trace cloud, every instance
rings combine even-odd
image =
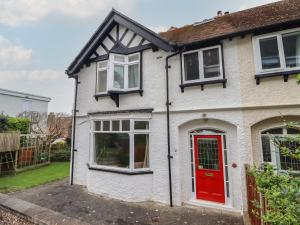
[[[161,25],[163,26],[150,27],[148,28],[157,33],[167,31],[168,29],[168,27]]]
[[[111,8],[114,7],[114,8],[129,11],[134,6],[133,2],[137,0],[68,0],[0,0],[0,23],[12,26],[21,25],[19,24],[35,22],[51,14],[56,13],[68,16],[79,18],[86,18],[98,15],[107,11]]]
[[[62,77],[64,78],[65,75],[63,71],[47,69],[43,70],[6,70],[0,71],[0,83],[3,83],[13,81],[21,82],[24,81],[43,81],[56,80]]]
[[[17,67],[22,66],[28,64],[31,60],[32,54],[32,50],[24,47],[13,43],[9,40],[0,35],[0,69],[11,67]]]

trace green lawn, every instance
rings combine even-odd
[[[35,169],[30,170],[18,173],[16,176],[12,176],[0,177],[0,192],[5,193],[28,188],[36,186],[57,180],[64,178],[68,176],[69,176],[69,167],[70,163],[68,162],[56,162],[49,165]]]

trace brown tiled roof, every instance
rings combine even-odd
[[[300,0],[284,0],[273,3],[248,9],[241,11],[224,15],[219,17],[215,17],[213,21],[195,26],[189,25],[173,30],[165,32],[160,33],[160,36],[171,42],[178,44],[187,44],[191,43],[224,36],[228,35],[271,25],[295,20],[300,19]]]

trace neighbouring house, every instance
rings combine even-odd
[[[6,115],[14,117],[22,115],[23,116],[28,116],[30,113],[30,117],[34,117],[33,113],[46,114],[47,116],[48,110],[48,104],[51,100],[51,98],[32,94],[21,92],[3,89],[1,87],[0,92],[0,113],[2,113]]]
[[[111,11],[100,26],[67,69],[68,76],[75,79],[75,93],[72,165],[70,182],[86,186],[89,192],[129,201],[142,201],[151,200],[173,205],[191,204],[222,209],[243,213],[247,208],[244,164],[258,165],[264,162],[272,163],[283,170],[291,169],[300,172],[300,161],[281,155],[269,139],[273,135],[298,134],[297,130],[285,128],[282,116],[287,120],[300,121],[300,107],[299,88],[294,75],[300,73],[300,0],[285,0],[233,13],[220,13],[215,17],[179,28],[173,27],[169,31],[157,34],[140,24],[115,10]]]

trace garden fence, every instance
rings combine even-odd
[[[245,167],[246,171],[246,178],[247,194],[248,214],[250,219],[251,225],[271,225],[268,223],[264,223],[262,218],[267,208],[267,202],[266,200],[257,189],[256,180],[255,182],[255,177],[249,172],[250,168],[247,164]]]
[[[8,133],[2,133],[0,136],[0,175],[27,169],[49,163],[50,161],[50,151],[51,147],[47,140],[47,136],[40,134],[30,134]]]

